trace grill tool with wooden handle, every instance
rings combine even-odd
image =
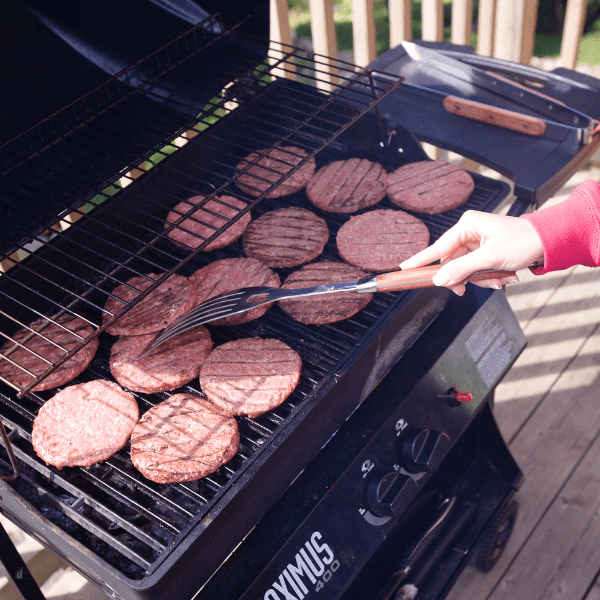
[[[380,274],[371,278],[366,278],[350,282],[335,283],[303,288],[291,289],[264,287],[249,287],[225,293],[211,298],[184,314],[163,330],[144,350],[138,358],[144,357],[157,347],[175,336],[206,323],[248,311],[262,305],[293,297],[313,296],[334,293],[355,291],[361,293],[384,292],[399,291],[434,286],[432,279],[443,265],[438,264],[429,266]],[[464,282],[472,282],[495,278],[514,277],[515,271],[490,270],[473,273]]]

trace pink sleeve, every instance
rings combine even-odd
[[[587,180],[576,188],[566,200],[554,206],[540,210],[530,214],[521,215],[533,225],[541,239],[544,251],[544,266],[531,271],[538,276],[548,272],[566,269],[578,264],[591,267],[600,266],[600,185],[592,180]]]

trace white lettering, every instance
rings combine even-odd
[[[314,532],[311,538],[311,542],[315,549],[318,553],[325,552],[327,553],[327,557],[322,559],[324,563],[328,565],[333,561],[334,557],[333,553],[327,544],[324,544],[320,546],[317,544],[316,539],[321,539],[322,535],[318,532]]]
[[[308,583],[304,579],[310,580],[311,585],[316,585],[315,591],[322,589],[325,583],[329,581],[335,571],[339,568],[340,564],[338,560],[334,560],[334,555],[329,545],[321,542],[322,536],[318,531],[312,533],[309,540],[299,549],[294,558],[280,574],[278,580],[272,583],[270,588],[264,593],[263,600],[303,600],[309,593]],[[326,571],[326,564],[331,566]]]
[[[311,555],[315,562],[315,565],[311,562],[305,550],[301,548],[300,552],[308,564],[315,576],[318,577],[322,575],[325,569],[325,567],[319,556],[316,553],[310,542],[306,542],[305,546],[309,551]]]
[[[303,594],[302,592],[299,588],[295,581],[294,581],[289,573],[287,568],[285,569],[283,573],[297,595],[299,600],[302,600],[307,590],[306,591],[306,587]]]
[[[295,559],[296,557],[296,565],[288,564],[287,568],[288,572],[292,575],[305,594],[309,591],[308,590],[302,581],[301,576],[303,573],[308,576],[308,577],[313,585],[316,581],[316,579],[307,565],[300,553],[297,553]]]
[[[288,591],[287,586],[284,580],[285,570],[279,577],[279,583],[275,582],[273,583],[273,587],[279,591],[279,592],[283,593],[286,600],[298,600],[293,594]]]

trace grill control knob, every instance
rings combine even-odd
[[[450,444],[450,439],[445,433],[424,429],[411,428],[403,434],[401,441],[401,455],[405,470],[411,473],[417,473],[435,471],[443,459]]]
[[[445,395],[439,397],[445,400],[447,404],[451,407],[457,407],[466,402],[471,402],[473,399],[473,394],[463,392],[458,388],[455,387],[448,390]]]
[[[368,503],[373,513],[379,516],[392,516],[402,514],[412,499],[412,493],[417,489],[418,485],[416,481],[410,477],[395,471],[386,471],[382,469],[377,469],[371,475],[367,489],[367,497]]]

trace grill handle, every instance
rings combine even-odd
[[[377,290],[382,292],[395,291],[435,286],[432,280],[436,273],[442,268],[442,264],[437,264],[403,271],[397,271],[378,275],[375,279]],[[496,278],[514,277],[517,274],[513,271],[497,270],[488,270],[473,273],[464,282],[473,282]]]
[[[444,108],[450,113],[512,130],[534,136],[541,136],[545,133],[546,127],[546,123],[542,120],[537,118],[507,110],[498,108],[490,105],[461,98],[454,96],[446,96],[443,101]]]

